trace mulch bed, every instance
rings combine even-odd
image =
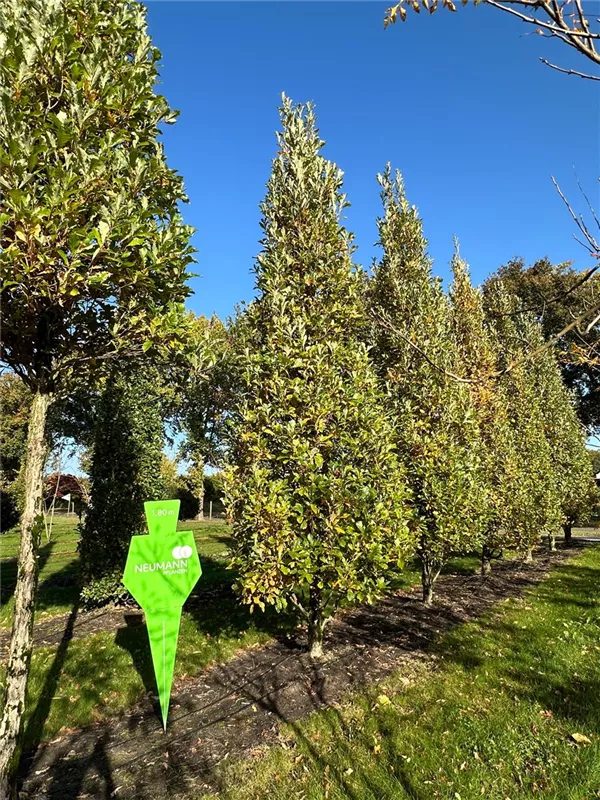
[[[293,722],[315,710],[338,703],[351,690],[386,676],[393,670],[406,667],[408,672],[417,661],[434,664],[434,656],[428,652],[430,644],[452,627],[478,616],[499,600],[518,595],[541,581],[554,564],[573,554],[574,549],[560,549],[554,553],[541,550],[533,563],[501,562],[494,565],[494,572],[484,579],[477,575],[449,575],[438,580],[434,607],[427,608],[419,600],[419,589],[396,594],[371,607],[361,607],[339,614],[326,631],[325,658],[317,664],[305,652],[302,641],[287,640],[244,651],[231,660],[208,669],[196,677],[174,683],[168,731],[164,732],[150,697],[129,712],[43,744],[22,757],[20,771],[23,797],[39,800],[67,800],[120,797],[138,800],[199,796],[203,790],[219,790],[218,765],[226,758],[237,759],[256,755],[262,746],[276,742],[281,722]],[[86,634],[94,630],[94,621],[84,627]]]

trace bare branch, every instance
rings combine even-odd
[[[575,223],[587,241],[591,249],[592,254],[597,258],[600,258],[600,246],[598,243],[589,231],[584,221],[578,217],[567,200],[554,177],[551,175],[551,179],[558,193],[562,199]]]
[[[600,221],[591,203],[578,178],[577,174],[575,174],[577,184],[581,193],[583,196],[590,211],[595,222],[597,227],[600,229]]]
[[[579,77],[596,81],[600,81],[600,76],[596,76],[586,73],[571,69],[563,68],[550,62],[546,59],[540,56],[540,61],[547,66],[559,72],[569,75],[574,75]]]
[[[600,32],[591,29],[589,20],[584,14],[582,0],[573,0],[574,6],[565,0],[561,4],[555,0],[479,0],[484,4],[509,14],[531,26],[535,26],[535,32],[547,38],[556,38],[575,50],[595,64],[600,66],[600,54],[596,49],[596,42],[600,40]],[[401,0],[395,5],[387,10],[384,22],[384,27],[396,22],[398,15],[403,22],[406,18],[406,6],[410,5],[415,11],[419,11],[419,0]],[[542,63],[559,72],[592,80],[600,80],[600,76],[590,74],[552,64],[546,58],[541,58]],[[432,13],[437,9],[437,2],[430,6],[429,0],[421,0],[421,4]],[[456,10],[454,4],[445,1],[442,5],[452,10]],[[568,24],[565,18],[566,14],[573,24]],[[569,13],[568,5],[574,10]]]
[[[569,36],[596,39],[600,39],[600,34],[594,32],[589,34],[584,31],[573,30],[566,25],[558,27],[538,19],[532,16],[528,16],[505,5],[497,0],[484,0],[485,4],[492,6],[515,16],[523,21],[537,26],[550,31],[553,36],[557,36],[562,39],[565,35]],[[521,5],[524,5],[523,0],[515,0]],[[567,41],[570,45],[576,47],[574,43]],[[512,0],[504,0],[506,4]]]

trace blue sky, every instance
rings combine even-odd
[[[574,226],[549,180],[553,173],[572,202],[580,203],[573,166],[592,197],[596,196],[599,160],[597,87],[591,82],[556,73],[539,63],[540,54],[564,66],[586,66],[565,46],[532,34],[531,27],[491,8],[459,8],[458,12],[438,11],[434,16],[409,14],[407,21],[384,31],[382,21],[388,2],[200,2],[173,0],[151,0],[147,3],[150,35],[163,54],[160,90],[181,114],[176,124],[165,129],[164,139],[168,162],[182,174],[191,203],[183,208],[185,219],[197,229],[194,239],[198,261],[189,307],[198,313],[228,316],[238,302],[253,297],[252,263],[260,248],[259,208],[276,145],[277,108],[282,90],[296,101],[314,101],[327,156],[341,166],[351,206],[345,224],[356,233],[357,261],[368,267],[377,253],[375,220],[380,208],[375,174],[389,161],[403,172],[410,201],[418,206],[423,218],[436,273],[447,279],[454,233],[477,282],[516,254],[530,262],[547,254],[554,261],[572,260],[579,269],[588,265],[584,251],[573,239]]]

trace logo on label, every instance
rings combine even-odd
[[[192,547],[185,545],[183,546],[179,546],[175,547],[172,551],[172,555],[174,559],[186,559],[191,557],[192,553]]]

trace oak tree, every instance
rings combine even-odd
[[[490,572],[493,558],[500,558],[504,552],[518,545],[513,524],[513,515],[519,511],[514,507],[515,487],[519,480],[521,466],[515,444],[514,431],[510,424],[507,401],[502,383],[497,376],[498,354],[495,348],[496,343],[487,327],[481,291],[472,285],[467,264],[460,256],[457,249],[452,262],[453,280],[450,290],[453,330],[458,351],[457,374],[468,380],[481,442],[482,471],[480,484],[484,500],[484,512],[481,549],[482,559],[482,573]]]

